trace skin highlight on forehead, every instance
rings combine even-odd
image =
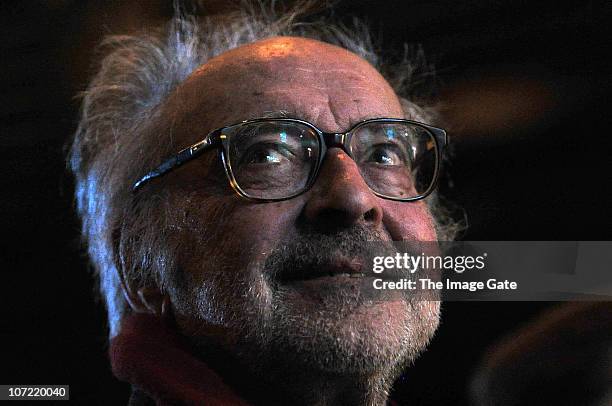
[[[280,110],[294,111],[303,119],[310,121],[325,131],[345,131],[353,124],[364,119],[379,117],[403,117],[403,112],[398,98],[390,86],[375,68],[362,58],[342,48],[310,39],[290,37],[275,37],[243,46],[219,55],[197,69],[170,97],[167,104],[183,122],[208,130],[256,116],[264,116],[266,112]]]

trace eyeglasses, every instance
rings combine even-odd
[[[441,150],[448,142],[445,130],[410,120],[387,118],[370,119],[360,122],[344,133],[325,133],[312,124],[302,120],[289,118],[262,118],[247,121],[213,130],[202,140],[182,150],[175,156],[165,161],[134,184],[133,191],[137,191],[147,183],[198,157],[207,150],[220,149],[220,154],[230,185],[240,196],[257,201],[278,201],[292,198],[306,192],[315,183],[328,148],[339,147],[354,160],[365,182],[374,194],[383,198],[400,201],[414,201],[426,197],[435,187],[440,170]]]

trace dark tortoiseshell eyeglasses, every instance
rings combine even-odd
[[[414,201],[426,197],[435,188],[440,170],[441,152],[448,140],[444,130],[411,120],[388,118],[369,119],[358,123],[345,133],[325,133],[307,121],[290,118],[263,118],[245,121],[213,130],[202,140],[182,150],[137,181],[132,188],[136,191],[155,178],[162,176],[211,149],[218,149],[231,187],[243,198],[260,201],[278,201],[293,198],[307,191],[315,182],[329,148],[339,147],[354,160],[365,182],[374,193],[382,198],[400,201]]]

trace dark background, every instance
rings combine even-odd
[[[611,38],[604,30],[608,22],[599,3],[591,1],[564,2],[550,1],[364,1],[341,2],[334,12],[343,19],[354,14],[366,18],[381,36],[385,52],[400,49],[404,41],[421,44],[438,69],[437,81],[455,153],[441,190],[468,213],[469,227],[463,238],[469,240],[611,240],[610,198],[608,93],[611,89],[606,45]],[[1,2],[0,131],[0,212],[3,235],[0,251],[2,310],[0,333],[2,349],[0,384],[70,384],[72,401],[81,404],[125,404],[130,388],[112,378],[106,356],[105,314],[101,304],[95,301],[95,288],[79,239],[79,225],[72,209],[72,183],[64,168],[64,145],[76,126],[78,103],[74,96],[84,88],[93,70],[94,46],[108,33],[125,33],[165,21],[173,12],[169,1],[38,1]],[[554,303],[445,303],[442,325],[428,352],[407,373],[397,392],[401,398],[419,405],[466,404],[469,378],[486,348]],[[212,1],[211,10],[218,10],[223,1]]]

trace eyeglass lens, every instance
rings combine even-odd
[[[249,197],[263,199],[281,199],[301,193],[309,184],[314,176],[321,151],[318,133],[308,125],[296,122],[271,121],[241,124],[225,129],[224,134],[228,140],[226,158],[237,186]],[[437,162],[436,144],[432,135],[423,127],[407,123],[372,122],[361,125],[355,129],[348,147],[349,153],[357,165],[364,180],[373,191],[381,195],[394,198],[412,198],[424,194],[433,184]]]

